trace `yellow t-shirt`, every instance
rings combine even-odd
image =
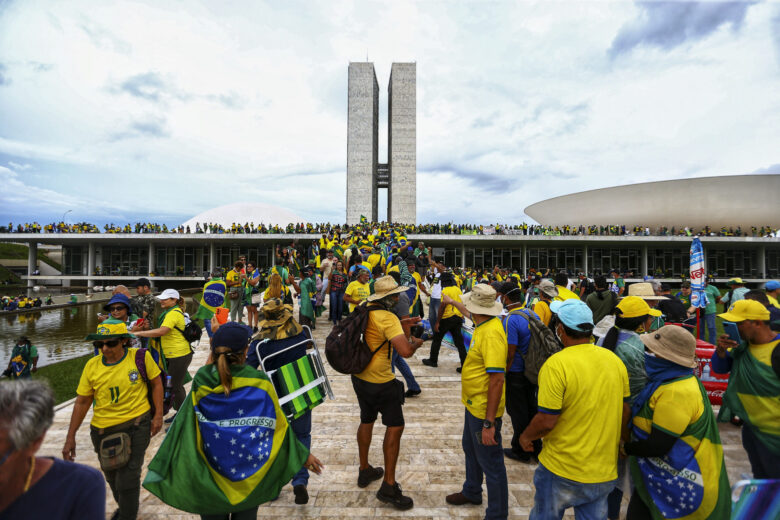
[[[462,388],[462,402],[472,415],[480,419],[486,419],[487,402],[490,373],[505,373],[508,346],[506,336],[500,319],[494,317],[474,327],[470,348],[462,368],[461,378]],[[505,400],[505,394],[503,390],[496,412],[496,419],[504,414]]]
[[[445,295],[458,302],[461,302],[461,290],[456,286],[450,286],[442,289],[442,295]],[[462,317],[462,313],[453,305],[446,305],[444,312],[441,317],[441,319],[445,319],[453,316],[457,316]]]
[[[540,319],[545,325],[549,325],[552,314],[548,303],[544,301],[540,300],[533,306],[533,311],[538,315]]]
[[[555,285],[558,290],[558,295],[553,299],[556,301],[564,301],[570,299],[579,299],[578,295],[565,287],[559,285]]]
[[[370,294],[370,287],[368,283],[360,283],[359,281],[355,280],[348,285],[345,293],[355,300],[359,300],[364,301]],[[356,305],[351,303],[350,302],[349,307],[350,312],[352,312]]]
[[[124,423],[141,415],[150,410],[147,385],[139,373],[135,361],[137,348],[129,348],[121,360],[108,366],[102,354],[91,358],[84,367],[77,389],[77,395],[94,398],[93,415],[91,424],[98,428],[104,428]],[[144,359],[148,379],[152,379],[160,375],[160,370],[147,350]]]
[[[177,309],[173,309],[165,315],[162,325],[162,327],[167,327],[171,329],[168,333],[160,338],[163,352],[166,358],[176,358],[188,355],[192,352],[190,345],[180,331],[184,331],[185,325],[185,321],[183,313]]]
[[[633,421],[636,426],[649,434],[653,426],[673,436],[680,437],[687,428],[701,417],[704,412],[704,406],[698,382],[694,376],[684,379],[663,384],[654,392],[648,401],[648,406],[653,412],[652,421],[638,416],[634,417]],[[696,439],[691,437],[685,440],[690,444]],[[691,445],[695,452],[698,447],[698,443]]]
[[[771,359],[772,354],[775,348],[780,342],[780,340],[775,340],[765,344],[749,344],[749,352],[756,358],[756,360],[770,367],[772,366]]]
[[[772,305],[775,307],[780,308],[780,302],[774,297],[770,295],[766,295],[769,300],[771,305]]]
[[[395,265],[394,265],[388,269],[387,268],[387,273],[394,272],[399,272],[399,265],[397,264]]]
[[[540,412],[558,414],[559,418],[553,430],[544,437],[543,448],[538,460],[549,470],[560,477],[583,483],[599,483],[617,479],[617,461],[623,405],[630,395],[628,376],[625,365],[616,355],[607,349],[590,344],[582,344],[568,347],[548,358],[539,372],[538,408]]]
[[[239,272],[235,271],[235,269],[231,269],[226,275],[225,277],[227,282],[238,282],[240,277]],[[238,286],[233,286],[236,287]]]
[[[377,253],[374,253],[369,256],[367,260],[368,264],[370,264],[370,269],[373,273],[373,268],[377,266],[378,265],[384,265],[384,259],[382,255]]]
[[[403,329],[397,316],[389,311],[381,310],[370,311],[369,319],[366,329],[366,342],[372,351],[377,349],[383,342],[388,341],[374,355],[371,361],[364,371],[355,376],[361,379],[373,383],[384,383],[395,379],[392,369],[392,359],[389,340],[399,335],[404,335]]]

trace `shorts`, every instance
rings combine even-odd
[[[351,377],[353,388],[356,394],[360,408],[360,417],[361,423],[374,423],[381,412],[383,424],[388,427],[405,426],[402,408],[404,401],[404,386],[402,382],[396,379],[383,383],[371,383],[358,378],[353,375]]]

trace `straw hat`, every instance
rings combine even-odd
[[[674,325],[665,325],[653,333],[641,334],[640,337],[646,348],[659,357],[667,360],[687,368],[695,368],[698,364],[696,360],[696,341],[692,334],[682,327]]]
[[[496,290],[486,284],[477,284],[471,291],[462,297],[462,301],[467,310],[474,314],[493,316],[497,316],[503,311],[503,305],[496,301],[497,295]]]
[[[387,275],[377,279],[374,283],[374,289],[375,293],[367,297],[367,301],[375,301],[390,295],[400,293],[405,291],[409,288],[398,285],[392,276]]]
[[[649,282],[632,283],[628,288],[628,296],[636,296],[645,300],[665,300],[669,298],[662,296],[656,296],[652,284]]]

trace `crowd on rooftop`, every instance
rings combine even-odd
[[[488,225],[464,224],[419,224],[409,225],[381,222],[369,224],[380,229],[392,227],[407,234],[454,235],[519,235],[566,236],[711,236],[734,237],[778,237],[778,229],[765,225],[744,229],[740,226],[719,228],[707,226],[700,228],[686,226],[658,227],[615,225],[581,225],[549,226],[524,223],[513,225],[492,224]],[[229,226],[213,223],[197,223],[194,228],[182,225],[169,227],[165,224],[138,222],[124,225],[106,224],[102,227],[87,222],[71,223],[60,221],[41,226],[37,221],[14,225],[11,221],[7,226],[0,226],[0,233],[99,233],[122,234],[138,233],[213,234],[316,234],[351,233],[357,227],[346,224],[316,223],[291,223],[286,226],[259,224],[253,222],[233,223]]]

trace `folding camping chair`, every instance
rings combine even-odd
[[[277,340],[273,341],[266,339],[257,343],[255,349],[258,358],[259,366],[269,377],[273,383],[278,395],[280,406],[289,420],[294,420],[322,403],[326,397],[332,400],[334,397],[330,383],[324,368],[321,356],[308,326],[303,326],[305,339],[285,346],[278,350],[263,356],[260,351],[274,343],[286,340]],[[295,359],[285,364],[269,370],[265,369],[269,365],[274,365],[272,360],[285,353],[288,360],[291,355],[295,355]],[[313,348],[307,351],[308,344]]]

